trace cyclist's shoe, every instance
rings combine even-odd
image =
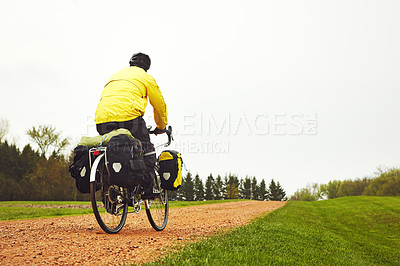
[[[145,191],[145,193],[140,197],[144,200],[146,199],[149,200],[147,199],[153,200],[160,194],[158,193],[154,193],[151,191]]]
[[[141,197],[143,200],[148,199],[153,200],[161,194],[158,192],[154,192],[153,188],[146,188],[148,189],[144,189],[144,195],[143,193]]]

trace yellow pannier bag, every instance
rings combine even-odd
[[[176,190],[180,188],[182,184],[182,158],[180,153],[176,151],[172,150],[164,150],[158,158],[159,165],[160,167],[159,172],[161,180],[161,187],[167,190]]]

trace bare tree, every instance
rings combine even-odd
[[[0,121],[0,143],[4,137],[8,134],[9,128],[9,121],[7,119],[1,118]]]
[[[62,138],[61,134],[60,132],[56,132],[56,128],[49,125],[39,125],[37,128],[33,126],[32,129],[26,131],[27,134],[38,146],[42,156],[45,156],[49,154],[49,150],[52,146],[54,150],[51,152],[55,155],[59,155],[63,149],[65,149],[69,144],[68,138]]]

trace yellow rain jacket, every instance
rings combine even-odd
[[[149,99],[154,111],[154,118],[158,128],[160,129],[164,129],[168,123],[166,105],[160,90],[154,78],[141,68],[134,66],[132,67],[128,67],[114,74],[108,81],[102,93],[101,98],[96,110],[95,117],[96,124],[111,122],[117,122],[128,121],[140,116],[143,116]]]

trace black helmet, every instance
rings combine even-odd
[[[135,53],[131,58],[129,62],[130,66],[135,66],[139,67],[143,69],[147,72],[147,71],[150,67],[151,63],[150,57],[147,55],[143,53]]]

